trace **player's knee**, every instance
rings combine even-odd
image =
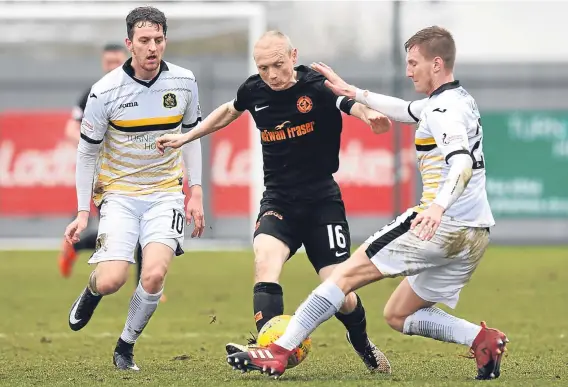
[[[339,312],[344,314],[348,314],[354,311],[357,306],[357,298],[354,292],[352,292],[346,295],[344,302],[339,310]]]
[[[282,242],[273,237],[263,234],[256,237],[254,242],[255,264],[255,282],[277,282],[279,278],[282,268],[289,254],[289,248]]]
[[[141,284],[143,288],[147,293],[154,294],[158,293],[163,287],[166,275],[166,271],[165,268],[157,267],[152,267],[142,271],[141,278]]]
[[[157,242],[150,242],[143,249],[143,262],[140,280],[143,289],[150,294],[155,294],[161,291],[163,287],[168,268],[173,257],[173,251],[172,247],[165,243]]]
[[[114,293],[118,291],[127,281],[127,277],[121,273],[106,272],[97,274],[96,279],[96,292],[102,295],[109,295]]]
[[[89,279],[89,285],[90,289],[102,295],[107,295],[112,294],[119,290],[127,281],[129,264],[125,261],[107,261],[99,263]]]
[[[402,333],[405,321],[407,316],[405,316],[388,302],[383,311],[383,315],[386,322],[391,328]]]
[[[281,271],[282,267],[282,263],[278,259],[272,258],[268,255],[265,254],[261,255],[255,255],[255,278],[256,282],[277,282],[279,278]]]
[[[380,280],[383,276],[373,263],[364,254],[358,254],[356,253],[347,260],[337,265],[337,266],[330,275],[329,279],[334,282],[343,290],[345,294],[352,292],[370,283]]]

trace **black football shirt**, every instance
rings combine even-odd
[[[235,109],[239,111],[249,110],[261,134],[263,158],[264,183],[267,190],[306,192],[324,186],[329,182],[334,183],[332,174],[338,171],[339,163],[339,155],[342,127],[342,111],[348,114],[355,102],[344,97],[337,97],[324,85],[325,77],[306,66],[297,66],[297,82],[290,88],[280,91],[273,91],[257,74],[250,77],[239,87],[234,104]]]
[[[86,105],[90,92],[90,88],[83,93],[77,103],[74,107],[72,113],[72,117],[77,121],[81,122],[83,117],[84,112]]]

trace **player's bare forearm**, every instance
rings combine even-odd
[[[350,113],[352,116],[356,117],[365,122],[367,122],[367,118],[365,113],[366,106],[363,105],[359,103],[355,103],[351,108]]]
[[[186,143],[208,135],[225,127],[238,118],[243,113],[236,110],[233,105],[232,101],[224,104],[218,107],[205,118],[202,123],[195,128],[184,135],[184,143]]]
[[[188,226],[193,219],[195,225],[194,229],[191,235],[192,238],[201,237],[203,233],[205,225],[205,219],[203,209],[203,195],[201,185],[197,184],[190,187],[190,199],[187,204],[186,213],[186,218]]]
[[[195,184],[190,187],[190,196],[198,199],[202,199],[203,195],[203,193],[202,186],[199,184]]]
[[[81,210],[82,211],[78,211],[77,216],[78,219],[82,219],[88,221],[90,213],[91,212],[87,211]]]
[[[364,105],[359,103],[355,103],[352,107],[350,111],[351,115],[356,117],[370,126],[374,134],[380,134],[388,132],[391,126],[390,120],[384,115]]]

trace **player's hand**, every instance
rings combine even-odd
[[[201,237],[204,231],[205,226],[203,205],[202,194],[202,190],[201,186],[195,185],[191,187],[191,196],[187,204],[186,211],[186,215],[187,225],[191,225],[191,221],[193,218],[194,225],[194,229],[191,235],[192,238]]]
[[[370,126],[374,134],[380,134],[385,133],[389,131],[392,125],[392,123],[388,117],[379,112],[375,111],[371,109],[368,109],[365,114],[365,119]]]
[[[324,84],[338,96],[345,96],[354,99],[356,92],[356,87],[347,83],[328,66],[322,62],[315,63],[315,62],[311,64],[311,68],[321,74],[327,79]]]
[[[414,219],[411,224],[410,229],[422,240],[430,240],[435,234],[440,224],[444,210],[442,207],[436,204],[432,203],[429,208],[418,214]]]
[[[66,242],[70,244],[74,244],[79,242],[81,232],[85,230],[88,224],[89,212],[85,211],[80,211],[77,216],[75,220],[72,221],[67,227],[64,234]]]
[[[161,154],[163,154],[165,149],[169,147],[174,148],[179,148],[185,144],[184,134],[166,134],[161,136],[156,139],[156,147]]]

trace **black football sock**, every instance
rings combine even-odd
[[[257,330],[259,332],[267,321],[276,316],[284,314],[283,295],[282,287],[278,283],[260,282],[255,284],[254,289],[253,302],[254,314]]]
[[[368,337],[366,329],[366,317],[364,308],[358,295],[356,293],[357,300],[357,304],[354,310],[348,314],[344,314],[338,311],[335,315],[336,318],[344,324],[349,334],[349,338],[354,348],[361,352],[365,349],[367,343]]]
[[[119,336],[115,349],[115,351],[122,354],[125,353],[132,353],[134,345],[134,343],[129,343],[125,341],[121,338]]]
[[[73,245],[74,249],[78,252],[84,250],[94,250],[96,246],[97,234],[97,232],[87,232],[81,239],[81,240]]]

